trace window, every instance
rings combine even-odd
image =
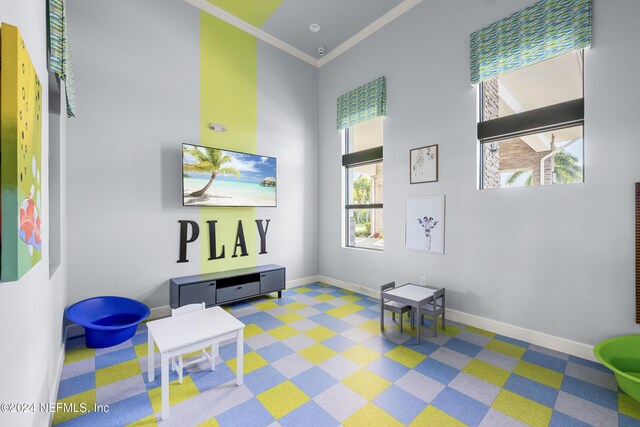
[[[337,99],[337,130],[342,131],[344,152],[342,160],[345,176],[343,236],[345,236],[344,246],[383,251],[383,126],[382,117],[386,116],[386,78],[382,76],[374,80],[344,94]]]
[[[583,96],[583,50],[577,50],[485,80],[479,85],[480,95],[478,138],[480,142],[480,189],[489,189],[522,186],[580,183],[584,180],[583,140],[584,101]]]
[[[541,0],[531,5],[470,34],[470,82],[479,85],[479,122],[477,128],[479,147],[479,188],[486,189],[513,186],[546,185],[584,182],[583,149],[584,99],[583,92],[583,51],[591,46],[592,26],[592,0]]]
[[[342,159],[345,175],[345,246],[375,250],[383,250],[383,126],[382,117],[374,119],[343,129],[345,153]]]

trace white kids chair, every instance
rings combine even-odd
[[[207,351],[205,346],[201,351],[201,356],[196,359],[190,360],[186,363],[183,362],[183,355],[172,358],[171,362],[172,364],[172,368],[179,374],[179,383],[182,384],[183,380],[183,368],[205,361],[210,361],[211,365],[211,370],[215,371],[215,358],[218,353],[218,343],[215,343],[212,347],[210,355]],[[190,304],[172,310],[172,317],[189,313],[200,310],[205,310],[205,302],[200,303]]]

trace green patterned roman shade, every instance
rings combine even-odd
[[[472,33],[470,39],[470,51],[471,83],[475,84],[507,72],[543,61],[570,51],[589,47],[591,43],[592,13],[592,0],[542,0],[529,7],[476,32]]]
[[[387,112],[386,97],[386,80],[384,76],[357,88],[339,97],[337,101],[337,129],[341,130],[378,117],[386,116]]]
[[[63,81],[65,86],[67,113],[68,117],[75,117],[75,96],[72,65],[67,34],[65,8],[64,0],[49,0],[49,14],[48,18],[49,28],[49,70],[57,75]]]

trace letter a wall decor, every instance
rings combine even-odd
[[[42,162],[42,88],[34,67],[26,48],[25,43],[16,27],[2,23],[0,30],[0,54],[2,65],[0,72],[0,131],[1,243],[0,281],[16,281],[41,260],[43,241],[41,232],[42,214],[42,179],[41,172]]]

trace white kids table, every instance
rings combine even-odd
[[[216,306],[205,310],[200,310],[178,316],[165,318],[148,322],[148,380],[153,382],[155,377],[154,366],[154,341],[157,346],[161,355],[161,412],[162,420],[169,419],[169,366],[171,358],[212,346],[211,370],[215,370],[215,360],[219,342],[226,339],[236,337],[237,343],[237,385],[243,385],[243,333],[245,325],[220,307]]]

